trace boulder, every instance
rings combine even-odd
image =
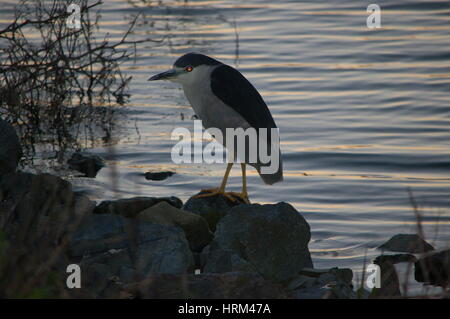
[[[386,258],[376,258],[373,263],[380,266],[380,288],[373,288],[368,298],[386,298],[397,297],[401,296],[399,279],[394,265],[392,262],[392,259]]]
[[[204,248],[205,249],[201,252],[199,268],[203,271],[207,273],[224,273],[232,271],[246,272],[251,273],[256,273],[257,269],[250,263],[245,259],[240,256],[240,253],[235,251],[231,249],[222,248],[217,241],[213,241],[211,244]]]
[[[162,201],[157,204],[140,212],[137,218],[140,220],[163,225],[175,226],[181,228],[184,232],[187,240],[188,240],[191,250],[199,252],[212,240],[213,235],[209,229],[207,222],[201,216],[177,208],[164,201]]]
[[[175,174],[175,172],[169,171],[164,171],[160,172],[146,172],[144,175],[147,180],[161,181],[166,179],[171,176]]]
[[[435,249],[431,245],[422,239],[419,235],[415,234],[397,234],[390,239],[385,243],[377,247],[382,250],[395,251],[399,252],[412,253],[421,253],[430,251]]]
[[[75,262],[81,260],[82,264],[87,265],[98,263],[106,265],[111,273],[123,280],[128,281],[132,280],[132,273],[139,277],[144,277],[152,273],[186,273],[193,272],[194,266],[194,260],[182,230],[176,227],[162,225],[126,218],[116,215],[98,215],[94,214],[87,217],[73,234],[70,240],[69,247],[70,256]]]
[[[81,289],[67,289],[67,293],[73,298],[82,299],[91,298],[106,298],[110,299],[115,298],[121,298],[124,284],[116,274],[117,270],[108,263],[108,264],[100,262],[84,261],[79,265],[82,272],[81,279]],[[107,253],[105,253],[105,259],[107,259]],[[118,257],[115,261],[117,263],[119,259]],[[125,267],[126,270],[129,270]]]
[[[1,255],[8,258],[2,258],[0,277],[0,295],[6,297],[32,297],[34,292],[43,297],[59,297],[60,285],[65,280],[66,268],[69,263],[66,244],[67,240],[84,216],[90,215],[95,204],[83,195],[75,194],[72,190],[71,184],[58,177],[46,174],[37,175],[20,172],[5,174],[0,180],[0,227],[2,235],[1,244],[2,248]]]
[[[188,199],[188,200],[183,207],[183,209],[199,215],[205,219],[208,223],[209,227],[213,232],[216,230],[216,226],[220,219],[225,216],[230,209],[244,203],[237,199],[233,201],[221,195],[217,195],[215,196],[211,196],[199,198],[194,198],[194,196]],[[205,193],[201,192],[196,195]]]
[[[299,299],[348,299],[355,298],[356,294],[353,290],[352,280],[353,278],[353,273],[351,269],[341,269],[337,268],[325,269],[318,269],[304,268],[299,275],[289,282],[288,287],[289,289],[293,290],[293,295]]]
[[[0,181],[0,227],[15,240],[20,242],[24,241],[34,245],[41,240],[48,242],[59,242],[62,237],[74,229],[82,217],[91,213],[96,204],[83,195],[75,194],[70,183],[56,176],[45,174],[36,175],[22,172],[5,174]]]
[[[283,202],[275,204],[260,205],[256,204],[244,204],[232,208],[224,218],[218,223],[214,239],[204,256],[204,272],[219,273],[240,270],[255,272],[270,280],[281,282],[288,280],[298,275],[302,268],[307,267],[312,268],[312,262],[308,248],[308,243],[310,239],[310,227],[302,215],[289,204]]]
[[[93,178],[96,177],[98,171],[105,166],[103,159],[97,155],[92,154],[85,152],[75,152],[67,162],[70,168],[78,171],[85,174],[85,177],[89,177]]]
[[[338,268],[336,267],[328,269],[319,269],[309,268],[307,267],[302,269],[299,273],[301,275],[306,276],[312,278],[319,278],[321,275],[326,274],[332,274],[338,279],[344,282],[351,283],[351,282],[353,278],[353,272],[351,269],[347,268]]]
[[[393,255],[381,255],[375,258],[374,263],[375,264],[379,265],[384,262],[389,261],[392,265],[404,262],[413,263],[417,261],[417,259],[414,255],[410,254],[397,254]]]
[[[74,192],[74,196],[75,200],[74,207],[75,213],[80,216],[85,216],[85,215],[93,213],[94,210],[96,206],[96,202],[91,200],[84,192]]]
[[[20,142],[15,130],[9,123],[4,120],[0,118],[0,177],[4,174],[12,172],[15,172],[19,161],[22,155],[22,152]]]
[[[268,299],[283,299],[291,297],[289,292],[280,285],[268,281],[256,274],[252,274],[237,272],[219,274],[181,275],[154,274],[150,276],[145,280],[137,284],[129,285],[126,289],[130,296],[139,298],[162,299]]]
[[[94,214],[87,217],[74,233],[71,238],[70,243],[70,256],[74,258],[86,256],[92,257],[114,250],[126,249],[128,254],[137,260],[136,264],[142,272],[144,274],[155,272],[162,273],[184,273],[193,271],[193,257],[185,237],[183,231],[176,227],[155,224],[122,217],[115,215],[96,215]]]
[[[418,282],[422,282],[444,287],[447,287],[450,283],[450,249],[448,249],[440,252],[434,253],[419,259],[415,264],[415,278]]]
[[[97,214],[115,214],[120,215],[126,217],[134,218],[142,211],[154,205],[164,201],[177,208],[181,208],[183,204],[179,198],[171,196],[173,197],[136,197],[111,201],[103,201],[95,208],[94,213]]]

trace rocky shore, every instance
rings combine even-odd
[[[381,267],[383,288],[371,291],[359,290],[354,286],[352,270],[335,268],[327,269],[315,269],[308,246],[311,236],[309,224],[293,206],[284,202],[264,205],[233,202],[224,197],[190,198],[185,204],[178,197],[136,197],[96,203],[83,194],[74,192],[70,183],[58,177],[47,174],[32,174],[16,171],[20,153],[20,143],[5,121],[1,121],[0,151],[0,223],[1,297],[33,296],[38,291],[40,297],[121,298],[356,298],[400,296],[398,279],[393,265],[400,262],[415,262],[416,280],[448,286],[449,251],[436,254],[432,246],[411,235],[393,238],[379,249],[412,252],[429,252],[422,260],[412,255],[381,256],[373,262]],[[67,267],[71,264],[79,265],[81,272],[81,289],[70,289],[66,287]]]

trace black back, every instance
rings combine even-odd
[[[275,128],[277,127],[268,108],[260,94],[248,80],[237,70],[227,65],[222,64],[213,71],[211,75],[211,88],[214,94],[223,102],[231,107],[243,117],[253,128]]]

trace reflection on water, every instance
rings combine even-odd
[[[217,186],[225,167],[221,165],[175,165],[171,162],[170,151],[175,142],[170,140],[170,131],[179,126],[191,128],[193,112],[178,86],[171,83],[150,83],[146,81],[149,76],[168,67],[180,55],[189,51],[200,51],[239,68],[254,84],[263,95],[280,129],[286,178],[284,182],[273,186],[264,185],[255,172],[249,172],[249,190],[252,201],[261,203],[284,201],[291,203],[302,212],[312,227],[311,251],[316,268],[336,266],[360,269],[365,261],[379,253],[375,248],[394,234],[415,232],[415,220],[406,189],[411,189],[424,214],[424,226],[428,240],[439,248],[449,247],[450,234],[450,3],[442,1],[377,1],[382,9],[382,30],[369,30],[366,26],[366,4],[354,1],[303,2],[286,0],[273,3],[266,1],[162,1],[112,0],[104,3],[102,10],[101,31],[109,34],[113,39],[120,36],[134,15],[142,13],[133,35],[136,39],[145,38],[163,39],[162,43],[140,43],[137,48],[137,58],[124,65],[124,71],[133,76],[127,123],[130,133],[113,148],[97,147],[94,151],[109,160],[110,168],[101,170],[95,181],[76,179],[74,183],[97,199],[143,195],[158,196],[175,195],[185,200],[201,188]],[[149,170],[172,170],[178,173],[164,181],[147,181],[141,174]],[[232,170],[230,189],[238,189],[240,182],[239,171]],[[112,189],[110,181],[112,174],[119,174],[117,190]]]

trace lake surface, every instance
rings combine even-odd
[[[179,196],[184,202],[201,188],[219,186],[226,165],[187,164],[177,165],[171,161],[170,151],[176,141],[171,140],[171,131],[178,126],[193,129],[193,112],[178,85],[168,82],[147,82],[149,76],[166,69],[181,55],[190,51],[200,51],[238,68],[258,89],[267,103],[280,130],[285,181],[272,186],[264,185],[255,170],[248,171],[250,201],[261,203],[289,202],[307,218],[312,230],[310,246],[315,268],[350,267],[359,275],[365,259],[369,261],[380,253],[376,247],[397,233],[416,233],[416,221],[408,193],[410,189],[422,213],[426,239],[438,248],[449,248],[450,238],[450,1],[376,1],[381,7],[381,28],[371,30],[366,25],[368,1],[330,1],[318,3],[314,1],[167,1],[107,0],[102,6],[101,32],[109,32],[112,40],[120,38],[133,16],[141,13],[131,39],[164,39],[160,44],[149,42],[137,44],[137,58],[123,65],[124,72],[133,76],[130,86],[130,97],[122,127],[122,135],[113,147],[97,146],[91,150],[107,159],[109,167],[101,170],[96,179],[72,178],[77,189],[86,191],[95,200],[136,196]],[[164,181],[146,181],[142,174],[147,171],[172,170],[177,173]],[[239,191],[241,183],[239,168],[234,168],[228,183],[228,190]],[[420,292],[422,288],[415,284],[413,291]]]

